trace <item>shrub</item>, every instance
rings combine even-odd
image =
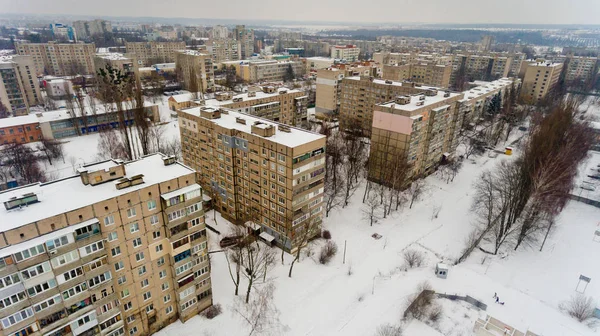
[[[561,304],[561,308],[565,310],[569,315],[575,318],[579,321],[582,322],[594,316],[595,305],[591,297],[587,297],[582,294],[577,294],[573,296],[567,303]]]
[[[335,242],[329,241],[321,248],[319,259],[320,264],[326,264],[336,255],[337,251],[337,246]]]
[[[322,238],[327,239],[325,240],[330,240],[331,238],[331,234],[329,230],[324,230],[322,233]]]
[[[423,264],[424,260],[424,256],[422,252],[415,250],[406,250],[403,255],[404,259],[405,262],[408,268],[420,267]]]
[[[203,311],[201,314],[208,319],[212,319],[217,316],[221,314],[222,310],[221,305],[219,304],[214,304]]]
[[[400,326],[398,326],[390,324],[386,324],[378,327],[376,331],[375,336],[401,336],[402,334],[402,330]]]
[[[434,304],[429,312],[429,317],[428,315],[429,321],[430,321],[434,323],[438,322],[441,319],[442,315],[442,307],[438,304],[435,305]]]

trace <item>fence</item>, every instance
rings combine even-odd
[[[455,294],[448,294],[436,293],[436,296],[439,297],[448,299],[453,300],[461,300],[471,304],[472,305],[482,310],[486,311],[487,309],[487,305],[480,301],[468,295],[464,296],[460,296]]]

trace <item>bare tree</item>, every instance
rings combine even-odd
[[[574,294],[570,300],[560,305],[560,308],[564,310],[571,316],[578,320],[579,322],[583,322],[593,317],[594,315],[595,305],[592,298],[586,296],[582,294]]]
[[[403,332],[401,327],[397,325],[387,324],[383,324],[385,325],[378,326],[376,331],[375,336],[402,336]]]
[[[118,135],[115,130],[111,129],[106,129],[99,132],[99,138],[97,148],[97,155],[98,159],[102,160],[111,159],[126,159],[128,156],[128,154],[124,144],[121,139]]]
[[[409,209],[411,209],[413,205],[414,201],[416,201],[420,199],[421,195],[425,192],[426,188],[426,184],[424,180],[422,179],[415,179],[411,184],[408,189],[408,193],[410,197],[410,202]]]
[[[344,145],[341,136],[337,132],[332,134],[330,130],[326,129],[327,134],[326,159],[325,192],[325,214],[327,218],[331,210],[345,203],[344,202],[343,193],[345,189],[341,168],[344,158],[343,154],[344,152]]]
[[[243,238],[245,235],[245,231],[243,227],[239,226],[235,226],[230,233],[230,236],[237,237],[241,237],[240,239],[241,241],[237,243],[224,252],[228,268],[229,273],[235,288],[234,293],[237,296],[239,293],[240,277],[242,266],[244,263],[245,253],[244,255]]]
[[[377,195],[373,194],[367,198],[362,210],[363,215],[363,219],[367,220],[370,224],[372,226],[380,220],[379,209],[381,205],[380,201]]]
[[[321,230],[321,218],[318,216],[312,216],[297,225],[292,227],[292,246],[296,245],[297,247],[295,254],[295,256],[290,265],[288,276],[292,278],[292,273],[295,263],[300,260],[301,251],[308,243],[311,239],[320,234]]]
[[[252,243],[244,244],[243,251],[244,256],[240,263],[245,271],[241,273],[247,278],[248,283],[245,302],[249,304],[251,290],[256,280],[260,278],[260,276],[264,274],[264,278],[266,278],[266,273],[269,267],[274,264],[275,258],[275,252],[270,248],[257,240]]]
[[[40,167],[38,163],[38,159],[32,149],[26,145],[18,143],[5,145],[2,151],[3,157],[5,161],[20,178],[26,183],[45,182],[47,179]]]
[[[50,165],[52,165],[52,160],[60,157],[64,157],[62,143],[55,140],[42,139],[41,143],[37,146],[38,151],[43,152]]]
[[[319,262],[322,264],[328,264],[335,255],[337,254],[338,248],[336,243],[330,240],[329,240],[322,246],[319,257]]]
[[[249,330],[248,336],[263,333],[268,331],[272,331],[276,334],[281,325],[279,318],[279,311],[274,303],[274,296],[275,286],[271,281],[261,288],[257,290],[257,294],[252,301],[245,303],[240,299],[236,300],[234,304],[233,311],[237,313],[248,326]]]
[[[164,138],[166,130],[167,125],[164,125],[156,123],[149,129],[149,133],[150,151],[153,152],[157,152],[166,153],[166,150],[164,149],[165,143],[164,144],[165,139]]]
[[[0,103],[0,119],[9,117],[10,116],[10,112],[6,106],[1,102]]]
[[[416,250],[410,249],[409,250],[405,250],[403,254],[403,258],[407,267],[409,268],[420,267],[423,263],[425,259],[425,258],[422,252]]]

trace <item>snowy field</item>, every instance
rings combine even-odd
[[[503,155],[493,158],[486,155],[465,162],[453,182],[447,183],[443,177],[435,174],[427,178],[427,193],[409,210],[407,206],[371,227],[361,216],[364,183],[353,197],[348,207],[334,210],[324,222],[324,228],[330,230],[339,250],[334,259],[326,266],[319,264],[316,256],[323,241],[315,241],[295,266],[292,279],[287,274],[293,257],[286,254],[283,266],[278,253],[277,264],[269,273],[269,279],[276,284],[275,303],[280,312],[281,327],[266,334],[279,335],[335,335],[354,336],[373,335],[377,327],[387,323],[398,324],[407,304],[405,299],[416,293],[418,285],[427,280],[436,292],[473,296],[488,305],[487,312],[477,311],[464,302],[437,299],[443,308],[443,316],[435,325],[429,326],[419,321],[413,321],[404,326],[404,336],[471,335],[475,320],[490,315],[522,331],[530,330],[539,335],[598,335],[596,331],[578,322],[559,310],[559,305],[574,295],[580,274],[593,278],[585,293],[600,302],[600,265],[596,258],[600,253],[600,242],[594,241],[594,233],[600,223],[600,209],[574,201],[570,202],[559,217],[558,222],[543,251],[539,252],[539,246],[525,247],[496,256],[487,255],[476,250],[465,263],[450,267],[448,279],[439,279],[434,274],[435,263],[442,261],[452,265],[464,246],[464,241],[473,224],[472,206],[473,182],[485,170],[510,157]],[[211,253],[213,302],[222,306],[223,313],[210,321],[198,315],[184,324],[177,322],[160,331],[158,336],[248,335],[248,327],[233,311],[234,289],[223,253]],[[73,175],[73,160],[76,167],[96,160],[98,133],[85,136],[65,139],[64,149],[67,158],[46,169],[56,171],[59,177]],[[404,271],[402,253],[408,248],[423,251],[427,257],[426,265],[416,269]],[[162,120],[167,121],[168,138],[180,136],[177,121],[171,119],[165,96],[159,104]],[[231,224],[217,214],[215,225],[212,211],[207,214],[207,222],[226,235]],[[211,251],[219,250],[217,234],[209,231]],[[498,293],[505,306],[494,304],[493,294]],[[439,216],[432,219],[433,209],[441,207]],[[374,232],[383,236],[376,241],[371,236]],[[345,264],[342,257],[345,243],[347,247]],[[310,249],[313,256],[305,256]],[[242,280],[241,291],[246,286]]]
[[[437,292],[473,296],[488,305],[487,312],[476,311],[463,304],[442,299],[443,318],[432,327],[425,327],[418,321],[405,326],[405,335],[416,336],[433,334],[452,335],[471,335],[474,321],[488,314],[522,331],[530,330],[540,335],[592,335],[597,333],[560,311],[558,305],[574,295],[580,273],[600,280],[600,266],[596,260],[600,247],[593,239],[600,217],[600,209],[572,201],[567,206],[558,220],[558,225],[541,253],[537,245],[493,257],[476,251],[465,263],[451,267],[448,279],[440,279],[434,276],[435,264],[440,261],[453,262],[464,246],[464,240],[472,226],[472,183],[480,173],[508,157],[501,155],[497,158],[479,157],[471,163],[467,161],[454,181],[448,184],[438,175],[427,177],[428,194],[411,209],[405,208],[371,227],[361,217],[362,195],[364,189],[358,190],[347,208],[335,210],[325,220],[324,227],[330,231],[340,251],[329,265],[319,265],[316,255],[305,257],[295,266],[292,279],[286,276],[293,256],[287,255],[283,266],[279,263],[268,275],[276,285],[275,302],[281,313],[281,330],[270,334],[301,335],[373,335],[378,326],[388,323],[398,324],[406,305],[406,298],[414,294],[419,284],[427,280]],[[211,260],[214,304],[222,304],[223,313],[211,321],[198,315],[184,324],[178,322],[163,329],[158,335],[246,335],[248,328],[233,311],[233,287],[223,253],[214,253]],[[427,263],[423,267],[406,271],[402,269],[402,252],[408,248],[424,251],[427,255]],[[585,293],[600,300],[600,286],[594,286],[594,279]],[[218,250],[218,236],[211,232],[211,250]],[[226,235],[226,221],[217,215],[219,230]],[[498,293],[505,305],[494,304],[493,293]],[[442,206],[438,218],[432,219],[433,208]],[[316,253],[323,241],[316,241],[311,249]],[[347,243],[346,264],[343,263],[343,243]],[[379,232],[383,237],[377,241],[370,236]],[[211,211],[207,216],[207,223],[214,223]]]

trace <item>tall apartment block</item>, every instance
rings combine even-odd
[[[523,80],[523,87],[520,94],[532,102],[536,102],[539,100],[544,98],[557,84],[563,68],[563,63],[539,62],[532,62],[526,64],[525,74]]]
[[[360,53],[360,49],[355,45],[335,45],[331,46],[330,53],[331,58],[344,60],[349,62],[353,62],[357,61]]]
[[[95,35],[101,35],[112,32],[111,22],[99,19],[95,19],[97,20],[85,21],[81,20],[73,22],[73,28],[75,28],[76,33],[79,38],[87,38],[91,37]]]
[[[58,43],[54,42],[42,43],[31,43],[15,42],[16,54],[32,56],[35,67],[35,71],[37,75],[47,74],[58,76],[66,76],[80,74],[88,75],[94,73],[94,56],[96,51],[94,43]]]
[[[553,63],[563,63],[563,67],[566,67],[565,76],[565,81],[570,82],[579,81],[586,82],[596,77],[599,71],[600,63],[597,57],[590,57],[558,55],[559,56],[550,56],[546,59]]]
[[[463,68],[468,81],[477,80],[490,80],[507,77],[511,69],[512,57],[496,55],[487,55],[469,54],[465,55],[459,54],[454,56],[452,66],[451,83],[455,83],[456,77]]]
[[[184,321],[212,304],[210,273],[202,200],[202,189],[196,182],[196,173],[190,168],[175,162],[173,157],[155,154],[130,162],[111,160],[80,167],[76,176],[41,184],[33,184],[0,193],[4,206],[1,210],[0,255],[0,319],[2,335],[61,335],[90,336],[149,335],[178,319]]]
[[[417,63],[413,63],[388,65],[383,65],[383,70],[382,75],[383,79],[397,81],[408,81],[441,88],[448,88],[450,85],[450,79],[452,71],[452,67],[449,65],[442,65],[431,62],[421,62]]]
[[[370,161],[374,164],[370,167],[369,178],[380,183],[389,184],[389,170],[396,168],[394,159],[406,154],[406,159],[412,168],[412,176],[431,173],[441,161],[443,154],[453,152],[458,144],[458,133],[461,127],[460,102],[463,98],[464,94],[446,92],[431,88],[421,93],[399,96],[393,101],[376,105],[374,109],[371,136],[371,146]]]
[[[204,92],[214,87],[214,74],[212,58],[209,54],[191,50],[182,50],[176,53],[175,61],[176,65],[176,70],[182,76],[183,82],[183,86],[186,90],[200,92],[200,91]]]
[[[272,238],[277,245],[288,251],[294,251],[299,243],[298,238],[309,221],[321,222],[322,216],[322,205],[324,189],[325,159],[324,153],[326,141],[325,136],[226,109],[208,106],[199,106],[178,111],[184,162],[200,172],[203,189],[212,191],[213,205],[223,216],[234,223],[244,224],[249,218],[261,226],[261,231]]]
[[[30,106],[39,104],[42,98],[32,56],[8,56],[0,58],[0,101],[13,116],[28,115]]]
[[[243,25],[237,25],[233,31],[234,38],[238,41],[238,51],[239,49],[241,59],[248,59],[253,55],[254,51],[254,32],[252,29],[248,29]]]
[[[240,50],[238,48],[238,44],[236,40],[228,38],[213,38],[208,41],[206,45],[207,47],[207,52],[211,54],[214,63],[217,64],[228,61],[240,60],[241,58]]]
[[[139,70],[138,63],[135,57],[129,56],[124,55],[120,53],[98,53],[95,57],[94,61],[96,72],[101,68],[105,69],[107,65],[120,70],[126,73],[131,73],[137,77],[139,74]]]
[[[316,112],[323,117],[339,111],[341,88],[341,84],[342,78],[354,76],[370,76],[379,77],[379,69],[375,63],[367,61],[363,62],[345,63],[337,63],[327,68],[317,69],[316,88]]]
[[[174,63],[176,54],[180,50],[185,50],[186,48],[185,42],[181,41],[182,42],[126,42],[126,53],[134,56],[138,60],[138,64],[143,67],[146,67],[156,63]]]
[[[285,60],[287,61],[267,60],[253,60],[249,61],[244,61],[236,67],[238,75],[244,80],[251,83],[283,81],[291,66],[294,76],[300,76],[304,75],[306,68],[303,62],[299,61]]]
[[[77,36],[75,30],[70,26],[64,24],[58,23],[53,23],[49,25],[50,29],[54,38],[54,39],[58,39],[75,42],[77,41]]]

